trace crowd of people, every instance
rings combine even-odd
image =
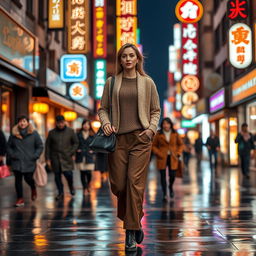
[[[148,166],[150,161],[152,152],[156,159],[156,165],[159,172],[164,201],[174,198],[173,184],[183,161],[186,169],[188,169],[193,146],[187,134],[182,138],[174,128],[174,124],[170,118],[163,118],[158,131],[158,124],[160,117],[160,106],[157,90],[153,80],[144,73],[143,66],[143,57],[136,46],[132,44],[125,44],[119,51],[117,57],[117,70],[112,91],[111,86],[111,77],[107,80],[104,90],[98,115],[105,135],[116,134],[116,144],[114,152],[107,154],[93,152],[89,146],[94,138],[95,133],[91,126],[90,120],[86,119],[82,122],[80,130],[76,133],[72,128],[68,127],[63,115],[56,116],[56,127],[49,132],[45,144],[26,116],[19,117],[17,123],[12,129],[12,133],[7,142],[2,132],[0,132],[0,164],[3,164],[4,156],[7,156],[7,163],[14,174],[17,199],[15,206],[19,207],[24,205],[22,184],[24,179],[31,189],[31,200],[36,200],[37,196],[36,186],[33,177],[37,162],[44,150],[46,166],[54,172],[57,191],[56,200],[62,200],[64,196],[64,186],[62,180],[62,175],[66,179],[71,197],[76,193],[74,186],[73,178],[74,162],[79,171],[84,195],[90,193],[90,185],[92,178],[92,174],[94,170],[108,171],[111,190],[117,198],[117,217],[123,221],[123,227],[126,231],[125,248],[128,252],[136,250],[136,244],[140,244],[144,237],[141,222],[143,215],[143,203],[146,184]],[[254,146],[253,135],[249,133],[247,124],[243,124],[242,129],[235,141],[238,145],[241,160],[242,172],[245,176],[249,176],[250,153]],[[207,147],[209,153],[210,167],[216,167],[218,162],[218,153],[220,149],[220,140],[213,131],[204,144],[200,133],[195,143],[194,148],[199,165],[202,159],[203,146]],[[167,187],[167,169],[169,189]]]

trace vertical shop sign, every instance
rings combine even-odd
[[[95,69],[95,76],[94,74],[95,80],[95,99],[99,100],[100,99],[101,99],[103,92],[106,80],[106,60],[102,59],[99,59],[95,61],[95,66],[94,71]]]
[[[107,44],[106,17],[107,16],[106,9],[106,0],[93,0],[93,43],[94,47],[93,48],[93,52],[94,58],[106,58],[107,54],[106,49]]]
[[[199,66],[198,57],[198,24],[196,23],[194,24],[182,24],[182,72],[183,76],[188,75],[198,75]]]
[[[181,24],[177,23],[178,24],[175,24],[173,28],[174,34],[174,45],[176,52],[176,69],[174,73],[174,77],[175,81],[180,81],[182,75],[181,72],[181,39],[181,35],[182,29]]]
[[[62,29],[64,26],[64,0],[49,0],[48,3],[48,28],[51,29]]]
[[[243,69],[247,67],[251,64],[252,60],[252,33],[251,28],[247,25],[243,23],[235,23],[229,30],[229,58],[230,62],[234,67],[239,69]]]
[[[69,0],[68,3],[68,52],[71,53],[81,53],[86,54],[89,50],[89,1],[87,0]]]
[[[118,49],[123,45],[127,43],[136,44],[137,42],[137,0],[117,0],[116,3],[116,10],[117,22],[116,20],[117,28],[117,49]]]

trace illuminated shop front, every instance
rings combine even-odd
[[[235,143],[235,139],[238,131],[238,126],[237,113],[233,110],[227,109],[228,95],[226,89],[222,88],[213,94],[209,99],[209,109],[210,115],[209,119],[210,125],[210,129],[214,131],[220,140],[220,156],[222,164],[236,166],[238,163],[238,156],[237,147]]]
[[[28,115],[29,111],[30,97],[29,97],[32,90],[36,83],[37,72],[38,68],[37,43],[37,38],[29,31],[12,18],[10,14],[0,7],[0,53],[0,126],[7,138],[10,135],[12,127],[16,122],[19,115]]]
[[[238,80],[232,84],[231,88],[231,106],[235,108],[237,113],[238,113],[238,118],[239,132],[243,123],[247,123],[248,125],[249,130],[254,136],[256,133],[256,77],[256,69],[254,69]],[[252,166],[256,168],[256,161],[254,158],[254,161],[251,161]]]
[[[55,117],[58,115],[64,115],[64,116],[70,127],[76,129],[81,127],[81,123],[83,118],[88,117],[89,113],[89,107],[93,107],[93,102],[90,101],[90,97],[87,95],[88,98],[82,97],[81,99],[71,95],[73,91],[78,94],[82,93],[86,94],[88,89],[87,84],[83,82],[78,84],[74,84],[70,86],[70,90],[67,90],[67,84],[63,82],[58,74],[51,70],[47,68],[47,87],[35,88],[33,90],[33,100],[30,106],[30,117],[34,126],[35,126],[42,138],[45,139],[48,133],[51,129],[55,128]],[[80,87],[85,89],[80,91]]]

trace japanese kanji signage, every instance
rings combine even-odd
[[[65,82],[77,82],[84,81],[87,77],[87,60],[85,56],[84,55],[74,54],[66,54],[61,57],[61,68],[60,70],[61,80]]]
[[[199,21],[202,17],[203,13],[203,7],[201,3],[197,0],[180,0],[177,4],[175,9],[176,17],[183,23],[195,23]]]
[[[106,22],[106,15],[107,17],[106,8],[106,0],[94,0],[93,13],[93,37],[94,45],[93,52],[94,58],[106,58],[107,53],[106,50],[107,41]]]
[[[229,59],[231,64],[236,68],[243,69],[247,67],[251,64],[252,60],[252,33],[251,28],[247,25],[243,23],[235,23],[229,30]]]
[[[123,45],[127,43],[129,43],[136,44],[137,42],[137,16],[136,18],[137,12],[137,0],[118,0],[116,1],[117,26],[117,49],[118,49]]]
[[[89,50],[89,1],[87,0],[69,0],[68,3],[68,52],[71,53],[81,53],[86,54]]]
[[[183,76],[186,75],[198,75],[199,64],[198,59],[198,25],[199,24],[196,23],[192,24],[182,24],[182,72]]]
[[[229,19],[234,20],[239,20],[248,18],[248,1],[246,0],[229,0],[227,4],[227,15]]]
[[[48,27],[51,29],[60,29],[64,27],[64,0],[48,0]]]
[[[106,60],[101,60],[99,59],[95,61],[95,69],[94,67],[95,73],[95,99],[101,99],[106,80]]]
[[[72,99],[76,101],[80,101],[81,100],[85,97],[87,93],[86,89],[84,85],[80,83],[75,83],[71,85],[69,89],[69,94]]]

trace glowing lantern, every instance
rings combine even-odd
[[[73,120],[77,119],[77,113],[72,111],[65,111],[67,112],[63,112],[65,113],[63,114],[66,121],[75,121]]]
[[[3,113],[7,112],[8,106],[7,108],[7,104],[2,104],[2,111]]]
[[[91,124],[94,131],[96,131],[101,127],[101,123],[98,121],[93,121]]]
[[[48,113],[49,109],[49,108],[48,104],[44,103],[37,103],[33,104],[33,111],[41,114],[45,114]]]

